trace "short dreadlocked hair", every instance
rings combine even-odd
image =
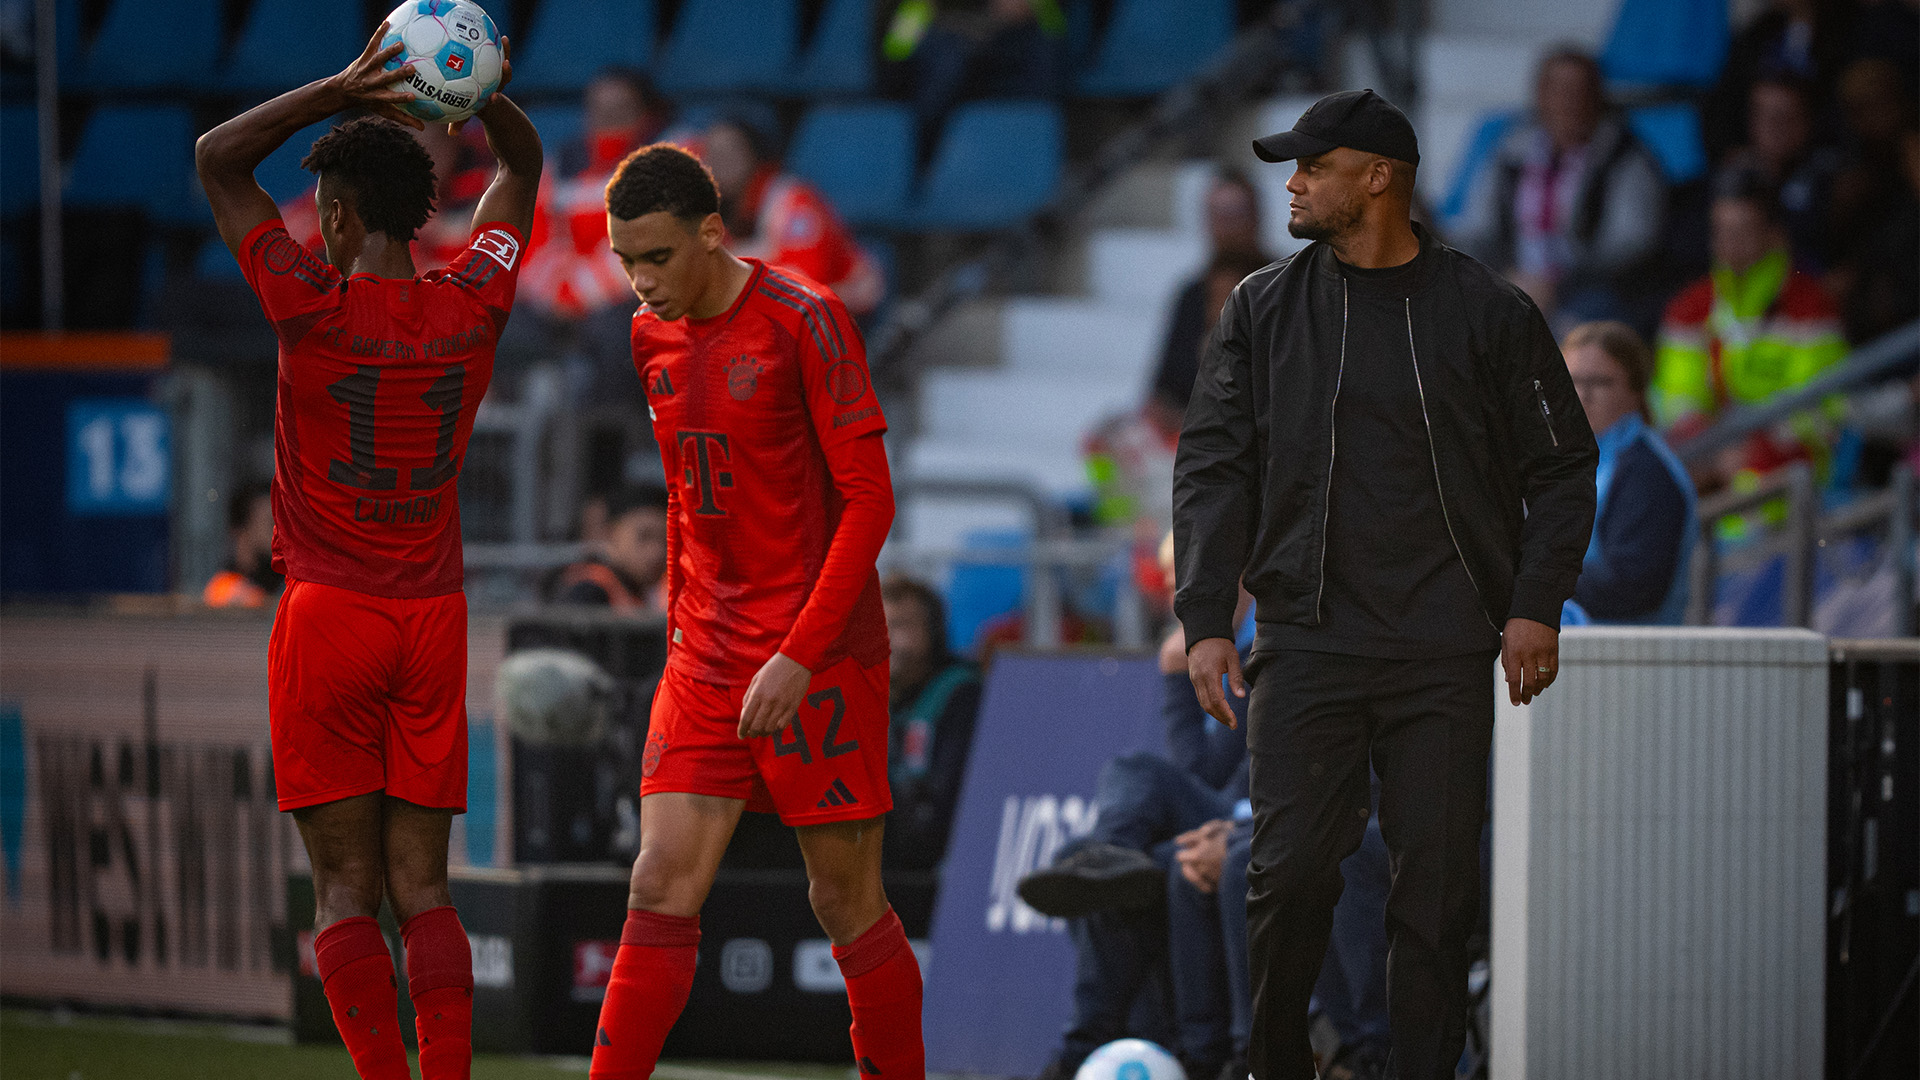
[[[403,242],[410,240],[433,212],[436,187],[432,161],[425,148],[401,125],[380,117],[366,116],[342,123],[316,140],[301,167],[332,180],[346,191],[365,228]]]
[[[652,213],[664,211],[689,224],[695,224],[719,210],[720,198],[718,186],[706,165],[682,147],[666,143],[657,143],[637,149],[623,160],[606,188],[607,210],[614,218],[631,221]]]

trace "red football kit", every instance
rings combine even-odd
[[[254,228],[240,245],[239,262],[279,339],[275,453],[273,566],[287,578],[269,645],[270,719],[280,808],[288,810],[381,790],[424,806],[464,810],[466,793],[466,613],[456,480],[478,408],[492,374],[495,343],[511,308],[524,238],[500,221],[475,227],[469,246],[445,267],[407,280],[341,274],[291,237],[276,218]]]
[[[893,502],[883,445],[885,421],[870,384],[862,340],[835,294],[804,277],[749,259],[752,275],[731,309],[715,318],[662,321],[643,306],[633,320],[633,349],[668,481],[668,669],[656,694],[644,759],[642,793],[678,791],[747,799],[751,810],[776,811],[788,825],[869,818],[887,811],[887,638],[875,561],[892,520]],[[737,734],[742,700],[753,675],[778,650],[814,673],[797,718],[775,737],[741,740]]]

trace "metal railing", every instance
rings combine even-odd
[[[1062,644],[1065,607],[1061,578],[1061,571],[1091,571],[1106,566],[1128,549],[1130,542],[1124,535],[1117,534],[1087,539],[1040,539],[1019,547],[919,546],[908,544],[890,546],[881,557],[884,570],[905,572],[924,579],[937,579],[947,569],[957,565],[1013,566],[1023,570],[1022,620],[1024,644],[1036,647],[1056,647]],[[1147,646],[1149,629],[1143,601],[1129,574],[1122,574],[1118,580],[1113,625],[1114,642],[1122,647],[1139,648]]]

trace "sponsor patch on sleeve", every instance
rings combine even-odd
[[[513,270],[520,253],[520,242],[510,233],[501,229],[488,229],[475,236],[470,247],[487,255],[500,264],[504,269]]]

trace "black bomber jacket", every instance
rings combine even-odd
[[[1316,243],[1247,277],[1232,293],[1204,353],[1177,451],[1173,500],[1178,587],[1174,606],[1190,645],[1211,636],[1232,639],[1238,581],[1257,599],[1260,621],[1316,625],[1320,622],[1336,401],[1346,338],[1347,282],[1330,247]],[[1476,260],[1443,244],[1416,223],[1424,265],[1406,309],[1409,360],[1417,382],[1446,526],[1491,625],[1500,630],[1508,617],[1522,617],[1558,628],[1562,603],[1574,593],[1595,515],[1597,448],[1563,358],[1542,314],[1526,295]]]

